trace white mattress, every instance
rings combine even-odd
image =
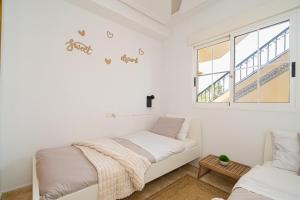
[[[300,200],[300,192],[299,188],[300,184],[300,177],[294,172],[277,168],[272,166],[271,162],[268,162],[262,166],[258,165],[253,168],[247,173],[243,176],[239,180],[234,187],[234,189],[239,188],[243,188],[247,190],[269,198],[269,199],[280,200]]]
[[[143,131],[121,137],[127,139],[143,148],[153,155],[156,161],[157,162],[165,159],[170,156],[174,154],[179,153],[187,149],[189,149],[196,145],[197,143],[196,141],[189,139],[187,139],[183,141],[163,136],[147,131]]]

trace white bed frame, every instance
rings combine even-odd
[[[152,164],[147,171],[145,175],[145,182],[147,183],[159,177],[192,161],[200,158],[202,153],[202,137],[200,121],[193,119],[189,130],[188,138],[198,141],[197,145],[183,152],[173,155],[166,159],[156,163]],[[97,200],[98,186],[97,184],[90,186],[76,192],[69,194],[57,199],[58,200],[81,200],[85,199],[90,200]],[[33,161],[33,184],[32,188],[33,192],[33,200],[40,200],[39,189],[39,185],[36,173],[36,162],[34,156]]]
[[[271,132],[269,132],[266,134],[265,141],[263,162],[265,163],[269,161],[272,161],[273,159],[273,155],[272,136]]]

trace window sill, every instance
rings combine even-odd
[[[264,103],[266,104],[260,103],[230,103],[230,106],[229,103],[193,103],[193,107],[197,108],[206,109],[215,109],[234,110],[253,111],[273,112],[287,112],[292,113],[299,112],[300,110],[300,109],[297,109],[295,105],[291,104],[281,103]]]

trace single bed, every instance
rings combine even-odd
[[[297,187],[299,188],[300,182],[300,177],[294,172],[282,169],[277,168],[272,166],[273,154],[273,149],[272,138],[271,133],[266,134],[264,152],[263,165],[259,166],[256,166],[245,175],[246,176],[250,177],[250,179],[244,178],[246,179],[241,178],[234,188],[232,193],[228,199],[229,200],[241,200],[239,199],[248,200],[260,200],[283,199],[286,200],[291,199],[300,199],[299,193]],[[270,198],[270,194],[280,197],[281,195],[281,198]],[[283,194],[285,198],[282,198],[282,192]]]
[[[180,145],[176,148],[170,148],[169,151],[161,151],[160,148],[157,148],[153,155],[154,155],[156,162],[151,164],[145,175],[145,182],[147,183],[171,171],[200,157],[202,148],[201,131],[200,121],[193,119],[191,122],[190,126],[186,140],[179,142],[184,145],[184,149],[180,149]],[[94,180],[90,180],[89,186],[86,187],[77,191],[58,198],[58,200],[80,200],[82,199],[97,200],[98,188],[98,184]],[[34,156],[33,161],[33,200],[40,200],[40,190],[38,178],[37,179],[36,160]],[[145,139],[140,139],[137,137],[132,135],[124,136],[124,138],[131,140],[136,140],[145,146],[151,146],[151,139],[150,135],[146,142]],[[146,132],[142,133],[146,136],[151,134]],[[172,152],[171,156],[167,155]],[[90,170],[87,167],[86,170]],[[92,171],[90,175],[93,175]],[[158,147],[160,146],[158,143]]]

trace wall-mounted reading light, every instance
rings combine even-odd
[[[149,96],[147,96],[147,104],[146,104],[148,108],[151,108],[152,106],[152,100],[156,97],[153,95]]]

